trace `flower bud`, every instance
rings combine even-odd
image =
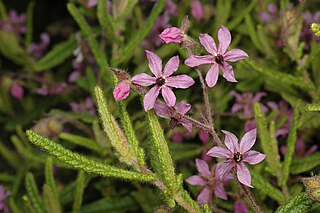
[[[129,95],[130,91],[130,85],[129,83],[125,81],[121,81],[114,89],[113,94],[115,100],[118,101],[126,99]]]
[[[305,185],[306,189],[308,195],[311,199],[319,202],[320,200],[320,177],[318,176],[312,176],[314,177],[304,178],[302,180],[303,184]]]
[[[181,43],[183,38],[184,37],[182,32],[181,29],[174,27],[169,27],[171,28],[167,28],[158,36],[166,43]]]
[[[194,0],[191,4],[191,12],[193,17],[198,21],[199,21],[203,18],[204,14],[203,8],[201,2],[198,0]]]
[[[10,92],[12,96],[19,100],[21,100],[23,98],[24,92],[23,87],[17,84],[15,84],[10,88]]]
[[[311,29],[316,36],[319,37],[320,37],[320,25],[316,23],[312,23],[311,25]]]

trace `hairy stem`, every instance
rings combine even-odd
[[[250,202],[250,203],[252,207],[256,213],[261,213],[261,212],[260,208],[259,208],[251,194],[248,190],[245,185],[244,185],[238,181],[244,193],[247,197]]]

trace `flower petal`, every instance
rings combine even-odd
[[[197,198],[197,202],[201,205],[203,205],[205,203],[209,203],[209,202],[211,195],[212,192],[211,191],[209,188],[205,187],[200,193]]]
[[[215,196],[224,200],[227,200],[227,195],[223,187],[222,183],[220,184],[218,184],[215,189],[214,192]]]
[[[237,112],[242,109],[243,109],[244,106],[241,104],[235,103],[232,107],[231,112],[234,112],[232,113]]]
[[[209,167],[206,161],[200,159],[196,159],[196,166],[199,173],[202,177],[210,177],[211,175],[211,171],[210,173]]]
[[[153,108],[156,100],[158,96],[160,91],[160,87],[156,85],[156,86],[153,87],[145,94],[144,99],[144,107],[145,111],[147,111]]]
[[[236,152],[239,152],[239,148],[238,139],[234,134],[230,132],[225,130],[221,130],[225,135],[225,140],[224,142],[227,147],[232,153],[232,154]]]
[[[177,70],[179,66],[180,60],[179,61],[179,56],[175,56],[171,58],[170,58],[166,65],[165,65],[164,69],[164,73],[163,73],[165,77],[169,77],[173,72],[177,71]]]
[[[225,62],[220,66],[223,72],[223,76],[227,81],[232,82],[237,82],[237,80],[235,78],[232,66],[229,64]]]
[[[162,72],[161,73],[162,69],[162,61],[159,56],[154,53],[150,51],[146,50],[145,52],[149,62],[149,67],[152,73],[157,77],[161,76]]]
[[[234,161],[230,160],[226,161],[220,162],[216,164],[215,172],[215,176],[220,180],[223,180],[225,175],[226,175],[230,172],[232,168],[236,166],[236,163]]]
[[[247,53],[242,50],[238,49],[232,49],[234,50],[227,51],[224,55],[224,60],[227,61],[233,62],[249,57]]]
[[[191,55],[190,57],[186,59],[184,63],[186,63],[184,64],[190,67],[194,67],[204,64],[212,64],[214,63],[213,56],[210,55],[200,56]]]
[[[173,107],[179,112],[179,113],[183,115],[187,113],[191,108],[191,105],[184,100],[181,101]]]
[[[243,153],[244,153],[251,149],[254,144],[256,140],[256,128],[250,131],[245,133],[245,134],[242,138],[240,142],[240,152]]]
[[[207,182],[201,177],[197,175],[193,175],[195,176],[192,176],[187,179],[186,178],[186,182],[192,185],[196,185],[205,186]]]
[[[205,79],[208,86],[209,88],[214,87],[217,82],[219,74],[219,65],[215,63],[215,64],[212,65],[207,74]]]
[[[161,92],[163,97],[168,106],[173,107],[175,105],[176,101],[176,97],[173,92],[169,87],[163,86]]]
[[[217,146],[216,146],[212,148],[207,152],[207,155],[214,157],[221,158],[231,158],[233,157],[233,153],[231,153],[231,151],[223,147]]]
[[[154,110],[156,114],[160,117],[169,119],[171,115],[171,113],[167,105],[164,104],[159,102],[160,101],[156,101],[154,105]]]
[[[142,74],[138,74],[134,76],[131,80],[132,83],[137,84],[143,86],[149,86],[155,83],[156,83],[156,78],[144,73],[140,73]]]
[[[187,129],[187,131],[191,132],[192,128],[192,123],[189,121],[183,119],[179,119],[181,120],[177,120]]]
[[[261,161],[265,159],[266,155],[259,152],[252,150],[250,150],[244,154],[243,157],[243,162],[246,162],[252,165],[260,163]]]
[[[223,56],[231,42],[231,36],[230,32],[227,28],[222,25],[218,32],[218,41],[219,39],[218,53],[222,54]]]
[[[166,79],[167,80],[166,85],[171,87],[178,88],[184,88],[182,89],[188,88],[194,84],[195,82],[190,76],[186,75],[179,75],[175,76],[171,76]]]
[[[200,34],[199,37],[200,42],[206,50],[210,53],[215,56],[216,54],[217,56],[217,51],[216,44],[214,40],[210,35],[206,34]]]
[[[243,162],[241,162],[237,164],[237,177],[240,183],[241,183],[249,187],[253,188],[253,186],[251,186],[251,176],[249,171],[246,167]]]

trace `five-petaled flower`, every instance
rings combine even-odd
[[[251,176],[249,171],[243,163],[246,162],[253,165],[259,163],[267,156],[256,151],[250,150],[253,146],[256,140],[256,129],[253,129],[245,134],[241,140],[239,146],[238,142],[238,138],[233,134],[227,131],[222,131],[225,135],[225,142],[226,148],[220,146],[216,146],[209,150],[207,154],[213,157],[222,158],[227,158],[227,161],[219,162],[216,166],[217,176],[221,178],[226,174],[230,172],[232,168],[236,168],[236,172],[238,180],[243,184],[247,186],[251,187]]]
[[[189,121],[182,117],[182,118],[175,119],[174,116],[175,112],[172,111],[168,106],[157,101],[156,102],[154,106],[155,113],[160,117],[164,118],[171,119],[170,123],[170,127],[173,128],[179,123],[183,125],[190,133],[192,128],[192,123],[189,122]],[[177,112],[181,115],[184,115],[191,109],[191,105],[189,104],[184,100],[182,100],[182,101],[178,103],[173,107],[176,112]]]
[[[248,57],[247,53],[239,49],[234,49],[227,52],[227,49],[231,42],[231,36],[230,31],[225,27],[223,26],[219,29],[218,34],[219,45],[217,49],[214,39],[210,35],[206,34],[200,34],[199,37],[200,42],[204,47],[211,55],[199,56],[192,55],[184,61],[187,66],[194,67],[204,64],[210,64],[212,65],[209,70],[205,78],[208,86],[212,87],[216,85],[219,74],[219,66],[223,73],[223,77],[230,82],[237,82],[234,75],[233,69],[231,65],[226,62],[234,62]]]
[[[233,177],[229,175],[224,176],[223,179],[220,179],[215,176],[216,170],[214,166],[210,172],[209,167],[206,161],[200,159],[196,159],[196,166],[199,173],[199,175],[195,175],[190,177],[186,180],[186,182],[192,185],[198,185],[203,187],[203,188],[198,196],[197,201],[200,205],[204,204],[205,203],[209,203],[210,199],[212,199],[213,192],[216,197],[226,200],[227,200],[227,195],[223,187],[223,183],[231,179]]]
[[[162,61],[159,56],[154,53],[150,51],[146,50],[146,54],[149,62],[149,67],[151,71],[155,76],[155,78],[147,74],[143,73],[134,76],[131,80],[132,83],[137,84],[143,86],[149,86],[155,84],[155,86],[148,91],[144,97],[144,106],[145,112],[153,108],[156,100],[160,92],[161,92],[165,102],[169,106],[173,107],[176,102],[176,97],[172,91],[172,87],[177,88],[188,88],[194,84],[194,80],[190,77],[186,75],[171,76],[173,72],[177,71],[180,61],[178,56],[175,56],[169,59],[162,73]]]

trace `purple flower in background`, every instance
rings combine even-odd
[[[114,89],[113,94],[115,100],[118,101],[126,99],[129,96],[130,92],[130,85],[129,83],[125,81],[121,81]]]
[[[24,90],[22,86],[16,83],[14,83],[14,85],[10,88],[10,92],[13,97],[19,100],[21,100],[23,98],[24,94]]]
[[[205,203],[209,203],[209,202],[212,198],[213,193],[216,197],[226,200],[227,200],[227,195],[223,187],[223,183],[228,180],[232,178],[232,177],[227,175],[223,179],[215,177],[216,171],[215,167],[210,171],[208,165],[206,161],[200,159],[196,159],[196,166],[199,173],[200,174],[189,177],[186,181],[188,183],[192,185],[196,185],[201,186],[203,187],[199,195],[198,194],[197,202],[201,205]]]
[[[24,14],[18,15],[16,11],[12,10],[10,10],[9,14],[9,18],[6,20],[0,20],[0,29],[5,30],[3,31],[13,32],[18,34],[22,34],[26,33],[26,15]]]
[[[40,43],[37,44],[33,43],[29,46],[28,51],[28,53],[32,56],[37,59],[41,58],[41,57],[44,53],[48,47],[50,42],[50,38],[48,33],[41,33],[40,38],[41,39]]]
[[[207,132],[201,130],[198,132],[198,136],[203,145],[205,145],[209,143],[210,136],[209,135]],[[210,162],[212,159],[212,157],[207,155],[206,154],[208,150],[207,149],[203,149],[201,156],[201,159],[207,161],[205,162]]]
[[[198,0],[193,0],[191,4],[191,13],[194,18],[198,21],[201,21],[199,20],[203,19],[204,14],[204,10],[200,1]]]
[[[226,131],[222,131],[225,135],[225,142],[226,148],[220,146],[216,146],[209,150],[207,154],[213,157],[222,158],[227,158],[227,161],[219,162],[216,166],[216,175],[221,178],[226,174],[230,172],[232,168],[236,168],[236,172],[238,180],[243,184],[247,186],[251,187],[251,176],[249,171],[243,163],[246,162],[253,165],[261,162],[265,157],[265,155],[260,153],[256,151],[250,150],[253,146],[256,140],[256,129],[254,129],[245,133],[241,140],[239,145],[237,137],[233,133]]]
[[[307,148],[301,136],[302,135],[298,135],[297,140],[295,146],[295,156],[302,158],[308,156],[318,150],[318,145],[315,145],[311,146],[307,151]],[[285,156],[287,147],[285,146],[287,145],[283,145],[280,147],[280,151],[283,156]]]
[[[218,35],[219,45],[217,49],[216,44],[213,38],[207,34],[200,34],[199,37],[200,42],[204,47],[211,55],[199,56],[192,55],[184,61],[187,66],[194,67],[204,64],[210,64],[211,66],[206,76],[206,81],[208,86],[212,87],[216,85],[219,74],[219,69],[220,67],[223,73],[223,76],[227,81],[232,82],[237,82],[236,78],[235,80],[233,69],[231,65],[227,63],[227,61],[234,62],[248,57],[247,53],[239,49],[234,49],[227,52],[227,49],[231,42],[231,35],[229,31],[226,27],[222,26],[218,31]]]
[[[314,35],[314,34],[310,28],[310,25],[313,23],[320,23],[320,11],[317,12],[313,14],[309,12],[305,12],[304,15],[304,25],[300,35],[300,37],[305,43],[305,49],[308,50],[310,49],[310,44],[312,40],[319,41],[320,41],[320,38]]]
[[[137,84],[143,86],[149,86],[155,84],[155,86],[150,89],[144,96],[144,106],[145,112],[153,108],[157,98],[160,93],[161,92],[164,99],[168,106],[173,107],[176,102],[176,98],[172,90],[172,87],[177,88],[187,88],[193,85],[194,81],[190,76],[184,75],[170,76],[178,69],[179,65],[179,57],[175,56],[169,59],[162,73],[162,61],[159,56],[154,53],[150,51],[146,50],[146,54],[149,62],[149,67],[151,71],[155,76],[155,78],[147,74],[143,73],[134,76],[131,80],[132,83]]]
[[[183,141],[184,136],[183,133],[177,132],[179,133],[174,133],[171,138],[171,139],[174,143],[181,144]]]
[[[89,8],[95,7],[98,3],[98,0],[88,0],[86,6],[87,4],[88,9]]]
[[[158,36],[166,43],[181,43],[184,35],[183,36],[182,30],[176,27],[169,27],[171,28],[167,28]]]
[[[277,12],[279,12],[276,4],[272,3],[268,4],[268,7],[267,12],[260,12],[259,15],[260,20],[264,22],[270,22],[274,20],[276,19],[274,18],[277,18],[279,13]]]
[[[7,197],[11,195],[11,192],[7,192],[5,191],[3,186],[1,184],[0,187],[0,212],[3,213],[8,213],[10,212],[8,207],[6,206],[5,202]]]
[[[70,106],[72,110],[72,111],[77,112],[82,112],[86,113],[93,114],[93,115],[97,113],[96,112],[95,108],[94,103],[90,97],[88,97],[84,100],[86,101],[81,101],[80,103],[72,102],[71,101]]]
[[[157,101],[156,102],[154,105],[154,109],[156,114],[160,117],[164,118],[171,119],[170,126],[172,129],[179,123],[183,125],[190,133],[193,125],[187,120],[183,118],[179,119],[175,119],[174,117],[174,113],[168,106]],[[186,102],[186,101],[183,100],[177,104],[173,107],[179,114],[184,115],[191,109],[191,105]]]
[[[42,96],[55,95],[59,95],[65,91],[65,89],[69,86],[64,82],[60,82],[58,83],[54,83],[54,84],[49,86],[45,85],[42,85],[42,87],[35,90],[36,93]]]
[[[276,137],[289,135],[288,134],[290,130],[290,126],[293,118],[293,109],[290,107],[289,106],[287,102],[281,101],[277,104],[277,103],[270,101],[272,102],[268,102],[267,105],[269,107],[273,110],[277,110],[279,112],[276,118],[275,117],[275,122],[278,122],[283,116],[287,117],[287,119],[283,125],[276,131]]]
[[[234,204],[234,213],[248,213],[248,210],[247,206],[245,202],[241,200],[237,200]]]

